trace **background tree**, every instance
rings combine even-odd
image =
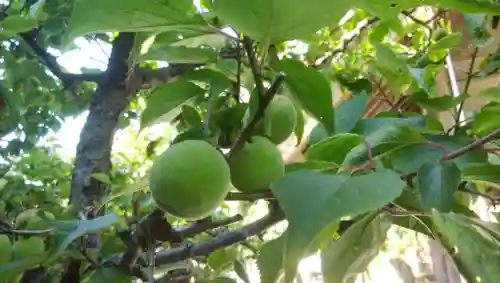
[[[258,267],[261,283],[293,282],[300,259],[312,254],[321,254],[324,282],[343,282],[364,271],[384,244],[389,227],[398,226],[432,237],[448,251],[463,277],[470,282],[499,282],[500,231],[495,222],[482,220],[470,207],[477,196],[496,203],[500,172],[497,141],[500,131],[500,91],[497,86],[484,88],[473,98],[469,92],[475,78],[494,75],[498,68],[497,50],[478,60],[479,48],[494,42],[499,3],[479,0],[462,0],[247,1],[135,0],[12,1],[2,3],[1,38],[2,72],[0,98],[1,175],[0,280],[7,282],[131,282],[134,278],[145,282],[234,281],[250,282],[247,268],[250,263]],[[80,38],[111,49],[105,72],[88,68],[77,74],[69,73],[59,63],[56,55],[77,48],[73,42]],[[58,130],[65,118],[88,111],[73,161],[64,160],[46,135]],[[457,79],[451,57],[462,47],[472,47],[464,80]],[[284,161],[276,147],[294,137],[301,158]],[[468,102],[480,98],[483,102],[473,115],[462,118]],[[126,133],[127,151],[116,148],[116,132]],[[440,88],[439,78],[444,74],[449,78],[451,92]],[[460,15],[464,29],[456,30],[454,15]],[[317,123],[310,135],[305,124],[313,119]],[[255,220],[255,208],[262,217]],[[215,161],[222,156],[228,163]]]

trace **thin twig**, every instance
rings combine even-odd
[[[24,41],[32,50],[39,59],[43,65],[44,65],[58,78],[64,83],[67,88],[71,87],[75,84],[79,82],[86,81],[90,81],[99,82],[103,77],[105,73],[87,74],[72,74],[64,72],[58,63],[56,58],[40,46],[36,40],[36,39],[31,36],[31,32],[29,31],[24,33],[20,33],[19,35]]]
[[[157,253],[155,263],[158,267],[166,264],[178,262],[190,258],[200,256],[206,256],[219,249],[224,248],[245,240],[250,237],[258,235],[268,228],[285,219],[283,212],[279,210],[272,214],[267,215],[260,219],[254,222],[244,226],[234,231],[220,233],[215,238],[196,244],[183,247],[179,247]]]
[[[499,204],[500,202],[500,197],[496,196],[492,196],[475,190],[473,190],[467,187],[466,184],[468,182],[462,182],[462,184],[460,184],[459,189],[460,191],[474,195],[475,195],[488,199],[494,205]]]
[[[406,11],[402,11],[401,13],[412,20],[413,21],[418,24],[422,26],[426,27],[430,29],[430,28],[427,23],[419,19],[414,16],[413,16],[412,12]]]
[[[380,21],[380,18],[374,16],[373,18],[360,22],[354,29],[349,37],[343,39],[339,45],[332,50],[330,52],[327,56],[322,59],[319,63],[314,66],[316,68],[320,68],[331,62],[335,56],[341,53],[345,52],[350,43],[354,41],[361,33],[361,32]]]
[[[426,139],[425,139],[422,141],[426,144],[430,145],[430,146],[438,148],[442,150],[443,151],[443,155],[446,156],[449,154],[448,150],[442,145],[438,143],[436,143]]]
[[[372,148],[368,141],[365,139],[363,139],[363,141],[367,149],[368,158],[369,164],[369,168],[374,171],[376,169],[375,166],[375,162],[373,157]]]
[[[34,230],[23,230],[11,229],[6,227],[0,226],[0,231],[4,232],[3,233],[15,235],[30,236],[45,235],[52,234],[54,231],[54,229]]]
[[[466,94],[468,91],[473,77],[474,77],[473,73],[474,67],[476,60],[478,54],[479,48],[476,46],[473,51],[471,60],[467,74],[467,77],[462,94]],[[461,113],[462,113],[465,101],[462,101],[458,107],[455,119],[455,125],[459,125]],[[457,132],[459,127],[455,127],[455,133]]]
[[[259,104],[255,113],[250,122],[243,130],[233,145],[228,155],[228,160],[235,153],[243,148],[248,139],[252,136],[254,129],[260,120],[264,117],[265,111],[267,107],[274,97],[274,96],[284,82],[285,76],[283,73],[279,73],[271,87],[264,94],[262,97],[259,97]]]
[[[273,194],[270,190],[254,193],[245,193],[229,192],[226,196],[225,200],[228,201],[251,201],[251,202],[262,199],[266,200],[273,199],[275,198]]]
[[[235,84],[234,97],[236,101],[236,103],[239,103],[240,101],[240,94],[241,82],[242,62],[242,54],[241,49],[242,47],[240,42],[237,42],[237,49],[236,47],[237,52],[236,56],[237,64],[237,73],[236,78],[237,80]]]
[[[500,135],[500,128],[497,128],[497,129],[485,136],[477,140],[472,143],[467,145],[452,152],[447,155],[440,160],[441,161],[445,161],[453,159],[463,155],[471,151],[480,147],[486,143],[490,141],[499,137]]]
[[[258,60],[255,52],[253,46],[252,41],[249,37],[245,36],[243,39],[243,45],[246,51],[248,58],[250,66],[252,72],[259,97],[263,97],[265,94],[265,90],[262,79],[260,69],[258,65]]]
[[[183,239],[197,235],[203,232],[232,224],[243,220],[243,217],[238,214],[233,216],[218,220],[212,220],[209,218],[196,222],[193,224],[175,229],[179,236]]]
[[[110,55],[105,51],[100,42],[97,38],[94,37],[93,40],[98,46],[102,53],[109,59]]]
[[[385,207],[381,210],[388,212],[390,215],[395,216],[430,216],[430,214],[428,213],[423,212],[419,211],[413,211],[403,210],[397,209],[393,207]]]

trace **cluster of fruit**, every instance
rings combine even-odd
[[[298,116],[297,111],[292,101],[284,95],[276,95],[266,109],[264,116],[255,127],[254,134],[245,144],[242,149],[234,153],[228,159],[215,147],[203,140],[186,140],[172,145],[159,156],[152,166],[149,177],[149,187],[156,204],[165,211],[177,217],[189,220],[197,220],[208,216],[223,202],[226,195],[231,189],[231,185],[237,190],[244,193],[251,193],[269,189],[270,184],[281,178],[285,173],[285,165],[281,154],[276,145],[286,140],[293,132],[297,123]],[[249,122],[249,115],[245,115],[244,125]]]

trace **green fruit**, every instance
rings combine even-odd
[[[242,192],[256,192],[268,189],[271,183],[281,178],[285,172],[285,166],[281,154],[274,144],[267,138],[259,136],[254,136],[245,145],[243,149],[235,153],[231,158],[229,162],[231,171],[231,182],[235,188]]]
[[[440,27],[433,31],[432,35],[432,39],[435,41],[437,41],[448,35],[448,31],[445,29]]]
[[[43,254],[45,249],[45,245],[43,239],[38,237],[31,237],[27,239],[21,239],[15,242],[13,246],[13,250],[12,252],[14,260],[22,259]]]
[[[0,265],[8,264],[7,263],[11,261],[12,251],[12,244],[8,236],[4,234],[0,235]]]
[[[37,216],[38,209],[28,209],[18,214],[16,218],[16,228],[24,228],[30,218]]]
[[[189,220],[197,220],[205,217],[209,215],[222,203],[230,188],[230,174],[229,167],[223,155],[214,147],[205,141],[197,140],[187,140],[176,144],[171,145],[166,151],[161,154],[152,166],[149,177],[149,186],[153,197],[160,208],[169,213],[177,217]]]
[[[276,144],[280,144],[286,140],[293,132],[296,126],[298,118],[297,110],[291,100],[287,97],[283,95],[276,95],[268,106],[262,119],[255,127],[254,132],[257,135],[265,135]],[[250,122],[250,112],[247,110],[244,116],[244,127]]]
[[[117,267],[111,267],[107,268],[102,268],[98,269],[93,273],[89,279],[88,283],[123,283],[132,282],[132,279],[130,275],[124,270]]]
[[[25,229],[28,230],[43,230],[48,228],[48,226],[42,218],[38,216],[33,216],[27,220]]]
[[[264,127],[265,133],[274,143],[279,144],[285,141],[293,132],[297,123],[298,116],[297,111],[292,101],[287,97],[283,95],[276,95],[273,99],[267,108],[264,115],[263,120]]]

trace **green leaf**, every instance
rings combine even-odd
[[[313,127],[313,128],[310,133],[309,138],[307,142],[307,145],[310,146],[320,142],[325,139],[329,137],[329,135],[323,124],[319,123]]]
[[[396,54],[391,47],[387,44],[383,43],[375,44],[375,49],[376,53],[377,63],[386,68],[392,69],[397,72],[409,72],[408,66],[403,58]]]
[[[187,124],[191,127],[194,127],[202,125],[202,119],[200,115],[196,109],[188,105],[182,105],[181,110],[182,108],[182,117]]]
[[[33,256],[23,259],[12,261],[6,264],[0,265],[0,275],[4,280],[9,279],[13,279],[15,278],[24,272],[37,266],[38,265],[42,264],[47,261],[47,253],[46,253],[35,256]]]
[[[388,154],[393,151],[412,143],[420,142],[422,140],[422,136],[417,132],[407,126],[399,124],[386,124],[365,137],[366,142],[354,147],[347,155],[344,161],[344,165],[361,165],[367,161],[369,157],[369,153],[367,145],[370,147],[372,156],[374,158]]]
[[[448,35],[447,35],[439,40],[434,44],[429,47],[429,52],[441,51],[442,50],[451,49],[459,46],[462,38],[462,34],[460,33],[453,33]]]
[[[91,177],[105,184],[111,185],[112,183],[110,178],[109,175],[108,175],[104,173],[95,173],[91,174]]]
[[[500,87],[496,86],[497,87],[491,87],[483,89],[478,93],[476,97],[486,100],[500,103]]]
[[[342,164],[346,156],[351,150],[353,148],[363,142],[363,137],[355,134],[350,134],[346,133],[333,136],[314,144],[307,149],[306,154],[307,160],[321,161],[325,161],[332,162],[338,164]]]
[[[466,164],[461,168],[462,174],[462,178],[465,180],[474,182],[478,183],[482,183],[493,187],[500,188],[500,165],[484,164]]]
[[[453,258],[463,276],[470,282],[500,282],[500,275],[498,267],[500,242],[480,227],[475,225],[465,216],[453,213],[445,214],[433,210],[432,219],[437,230],[441,235],[444,244],[449,250],[453,249]]]
[[[0,178],[0,192],[3,190],[8,183],[8,180],[4,179],[5,178]]]
[[[270,186],[284,212],[288,221],[287,235],[285,239],[284,265],[285,275],[285,282],[290,283],[295,276],[298,262],[313,243],[321,244],[322,237],[330,237],[332,223],[345,216],[353,216],[375,210],[393,200],[400,195],[406,183],[401,180],[399,175],[391,171],[376,172],[349,178],[343,175],[336,175],[332,176],[319,173],[304,171],[297,171],[288,174]]]
[[[174,30],[161,33],[155,36],[155,40],[151,47],[152,48],[161,48],[166,45],[173,46],[181,46],[189,48],[204,46],[210,46],[214,48],[220,48],[224,47],[227,39],[226,35],[216,32],[212,32],[193,30],[184,30],[180,33]],[[183,38],[179,39],[180,34]]]
[[[431,98],[426,91],[421,90],[413,93],[412,96],[412,100],[418,104],[421,107],[428,109],[439,111],[446,111],[458,105],[461,101],[451,95],[447,95],[436,97]]]
[[[285,241],[284,238],[286,234],[284,234],[279,237],[269,241],[264,244],[260,249],[257,259],[257,265],[260,272],[260,282],[264,283],[272,283],[276,282],[279,278],[283,270],[283,261],[284,245]]]
[[[246,283],[250,283],[250,280],[247,272],[246,271],[245,267],[241,261],[239,260],[235,260],[234,262],[233,260],[234,269],[236,273],[241,280]]]
[[[338,24],[339,21],[352,6],[353,2],[337,2],[333,6],[329,1],[325,0],[297,1],[277,0],[231,1],[233,0],[213,0],[213,6],[216,14],[224,21],[242,33],[254,39],[270,44],[277,43],[283,41],[308,37],[323,27],[334,25]]]
[[[203,82],[210,84],[210,88],[213,93],[220,93],[232,86],[232,81],[224,74],[220,72],[204,68],[205,69],[200,69],[192,70],[188,72],[183,75],[183,79],[187,80]]]
[[[113,188],[113,191],[102,200],[101,203],[103,205],[108,202],[114,199],[122,196],[131,195],[136,192],[145,188],[148,186],[148,176],[147,176],[134,183],[123,187]]]
[[[68,33],[68,38],[74,38],[83,35],[93,33],[116,32],[164,31],[173,30],[178,31],[184,29],[197,29],[206,28],[203,18],[199,15],[195,16],[190,16],[185,13],[174,8],[169,2],[152,0],[144,0],[140,1],[130,0],[109,0],[105,1],[95,0],[78,0],[75,4],[74,9],[69,22]]]
[[[484,14],[468,13],[462,13],[463,17],[463,22],[465,25],[467,29],[468,34],[475,35],[470,37],[470,41],[474,46],[478,46],[478,47],[486,43],[488,39],[486,36],[486,38],[482,36],[476,36],[478,30],[480,30],[484,29],[485,19]]]
[[[132,282],[131,278],[126,269],[123,269],[119,267],[105,267],[103,268],[99,268],[95,271],[87,282],[90,283],[104,283],[115,282],[130,283]]]
[[[409,144],[393,152],[388,155],[394,170],[404,173],[414,172],[418,170],[423,164],[436,162],[445,155],[443,148],[450,152],[466,146],[474,141],[472,138],[465,136],[455,136],[427,134],[423,136],[428,142],[423,141],[419,143]],[[453,160],[460,169],[470,163],[483,163],[487,161],[487,153],[480,149],[476,149],[470,151]],[[411,163],[407,161],[411,159]]]
[[[4,19],[4,20],[0,22],[1,27],[7,32],[20,33],[29,31],[37,27],[39,23],[37,19],[24,17],[19,15],[9,15],[9,16]]]
[[[390,45],[384,43],[380,43],[375,45],[376,53],[376,60],[371,62],[373,65],[383,77],[385,77],[391,88],[396,94],[400,93],[407,90],[410,86],[412,84],[413,78],[412,74],[404,58],[394,52]]]
[[[492,102],[482,108],[479,113],[476,114],[473,121],[471,122],[472,130],[476,135],[480,136],[484,136],[488,134],[496,129],[500,127],[500,103]]]
[[[296,125],[294,129],[294,133],[297,140],[296,145],[297,146],[299,145],[302,140],[305,128],[305,118],[302,109],[298,103],[294,103],[295,108],[297,112],[297,121]]]
[[[307,161],[296,163],[287,164],[285,167],[285,172],[289,173],[291,172],[304,170],[318,172],[328,174],[333,174],[338,171],[339,165],[335,163],[322,161],[312,160],[307,160]]]
[[[426,117],[422,116],[414,116],[416,117],[400,118],[384,117],[370,118],[366,118],[358,121],[352,132],[361,135],[366,136],[377,130],[381,127],[385,125],[396,124],[401,125],[405,125],[417,131],[421,131],[425,129],[426,125]]]
[[[334,117],[333,104],[330,85],[324,75],[313,68],[305,66],[302,62],[290,59],[286,59],[278,62],[274,66],[276,70],[284,72],[286,76],[285,80],[290,89],[301,105],[303,109],[320,122],[325,125],[328,132],[334,132],[335,128],[334,121]]]
[[[119,216],[115,214],[108,214],[89,220],[82,220],[71,223],[63,223],[66,225],[72,227],[69,232],[60,230],[56,230],[57,233],[67,233],[63,241],[59,244],[57,248],[51,255],[51,260],[56,258],[65,251],[72,242],[78,238],[90,233],[96,232],[109,227],[119,220]],[[56,228],[58,226],[54,225]]]
[[[332,242],[321,251],[321,258],[324,283],[342,283],[360,273],[364,272],[367,267],[377,254],[385,241],[387,230],[391,227],[391,222],[377,212],[368,215],[357,221],[345,231],[339,239]]]
[[[381,21],[371,29],[369,31],[368,38],[370,43],[375,44],[380,43],[390,31],[390,26],[389,22],[385,21]]]
[[[368,99],[368,96],[366,92],[362,92],[352,96],[335,107],[335,113],[334,111],[335,120],[335,133],[346,133],[351,131],[355,126],[358,121],[362,118],[365,113]]]
[[[450,161],[444,162],[428,163],[421,166],[417,173],[417,182],[421,197],[422,207],[428,211],[429,211],[433,208],[443,212],[447,212],[451,209],[453,201],[453,196],[461,181],[461,172],[454,162]]]
[[[500,14],[500,5],[494,2],[478,0],[398,0],[396,6],[394,0],[379,0],[375,1],[371,0],[362,0],[363,7],[367,7],[369,11],[374,11],[376,15],[388,17],[388,18],[395,17],[401,11],[426,5],[437,6],[435,7],[452,9],[463,12],[472,13]]]
[[[203,279],[198,282],[202,283],[236,283],[238,282],[234,279],[227,277],[216,277],[216,278],[208,280],[209,279]]]
[[[146,101],[146,107],[141,117],[141,130],[152,125],[157,121],[170,119],[176,114],[171,115],[173,110],[179,110],[180,106],[197,96],[203,95],[205,91],[201,88],[192,83],[185,80],[176,80],[176,81],[157,87]]]
[[[193,64],[200,63],[215,62],[217,58],[217,54],[214,50],[207,48],[200,48],[194,47],[190,48],[182,46],[162,46],[164,47],[154,48],[150,50],[146,53],[140,56],[140,61],[156,60],[161,61],[165,61],[171,64]]]

